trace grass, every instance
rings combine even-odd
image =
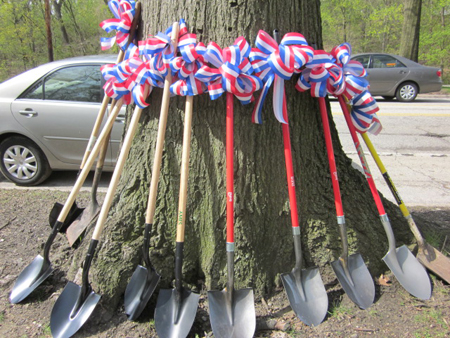
[[[426,309],[420,315],[415,316],[414,320],[420,323],[426,323],[427,327],[419,330],[415,332],[415,337],[419,338],[426,337],[446,337],[448,332],[450,328],[441,311],[436,309]]]
[[[450,87],[442,87],[441,92],[445,93],[446,94],[450,94]]]
[[[339,319],[344,317],[353,315],[353,311],[352,309],[345,306],[336,301],[332,303],[328,312],[331,318],[332,317],[337,318]]]

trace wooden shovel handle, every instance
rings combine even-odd
[[[153,164],[151,181],[149,191],[146,215],[146,224],[152,224],[154,218],[156,203],[158,184],[160,175],[160,171],[162,159],[162,155],[164,144],[166,127],[167,123],[170,95],[170,86],[172,83],[172,76],[169,71],[165,79],[159,123],[157,139]],[[172,27],[172,43],[176,51],[178,40],[179,26],[178,22],[175,22]]]
[[[185,119],[183,137],[183,148],[182,152],[181,173],[180,183],[179,200],[179,204],[177,220],[177,227],[176,242],[184,242],[185,228],[186,211],[187,195],[187,191],[189,171],[189,157],[190,153],[191,131],[193,108],[193,96],[186,96]]]
[[[116,165],[104,201],[93,233],[92,240],[96,240],[99,241],[103,229],[110,209],[115,192],[127,158],[129,153],[134,136],[139,123],[140,117],[142,112],[142,108],[136,106],[126,133]],[[147,97],[149,92],[149,85],[146,85],[144,91],[144,97]]]
[[[110,99],[105,93],[100,109],[93,127],[89,141],[84,155],[80,166],[80,170],[82,170],[93,148],[97,138],[107,108],[110,100]],[[141,8],[141,4],[139,0],[135,6],[135,13],[129,35],[127,46],[133,40],[137,27],[140,18]],[[125,53],[121,48],[114,64],[117,64],[123,61]],[[113,98],[110,108],[112,112],[117,101]],[[97,167],[101,167],[98,164]]]
[[[100,150],[108,135],[111,130],[115,120],[122,107],[123,103],[122,97],[118,102],[113,111],[108,118],[105,125],[100,134],[86,162],[84,167],[79,174],[75,183],[65,203],[63,208],[60,213],[57,220],[60,222],[64,222],[76,198]]]

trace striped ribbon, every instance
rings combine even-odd
[[[116,19],[108,19],[101,22],[99,26],[108,33],[116,30],[116,36],[109,38],[100,38],[101,48],[102,50],[106,50],[112,48],[116,42],[122,50],[126,50],[130,31],[135,13],[135,6],[136,2],[133,0],[109,0],[108,5],[115,18]]]
[[[254,100],[253,94],[262,87],[262,82],[259,77],[252,75],[253,69],[248,59],[250,51],[250,46],[244,37],[240,37],[235,40],[233,45],[222,50],[215,42],[209,43],[204,54],[204,59],[217,68],[213,68],[205,65],[200,68],[194,76],[199,80],[207,84],[208,88],[208,92],[212,101],[218,98],[225,92],[229,92],[235,95],[239,99],[242,104],[248,104]]]
[[[379,108],[375,100],[368,91],[369,83],[366,78],[367,73],[361,63],[350,60],[351,54],[351,45],[348,43],[344,43],[332,49],[331,53],[336,59],[338,65],[342,67],[344,75],[345,89],[342,94],[349,100],[352,106],[351,115],[352,122],[358,132],[363,133],[368,131],[378,136],[382,129],[381,123],[376,114]]]
[[[278,121],[282,123],[286,123],[286,118],[284,115],[283,104],[285,99],[284,94],[284,81],[275,81],[278,77],[284,80],[290,79],[293,74],[299,72],[301,67],[308,63],[313,56],[313,49],[308,45],[303,35],[296,33],[288,33],[284,36],[279,45],[268,33],[260,30],[257,36],[255,44],[257,48],[253,48],[249,57],[256,74],[264,83],[261,94],[257,100],[252,116],[252,122],[262,124],[262,106],[269,90],[270,86],[274,83],[274,90],[273,105],[274,113]]]

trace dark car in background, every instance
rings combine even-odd
[[[440,91],[442,87],[441,72],[439,68],[424,66],[403,57],[391,54],[381,53],[364,53],[355,55],[350,59],[361,62],[368,74],[368,79],[370,86],[369,91],[374,96],[381,96],[388,100],[395,98],[400,101],[405,102],[414,101],[418,93],[427,93]]]
[[[0,84],[0,170],[7,179],[19,185],[37,185],[48,177],[52,170],[75,170],[79,168],[104,96],[103,87],[104,82],[100,70],[101,65],[116,62],[117,55],[100,55],[71,58],[48,63],[27,71]],[[104,166],[104,171],[111,171],[115,163],[122,134],[125,110],[123,107],[114,125]]]

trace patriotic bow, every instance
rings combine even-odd
[[[253,99],[253,93],[262,87],[262,82],[260,78],[252,75],[253,69],[248,59],[250,51],[250,47],[247,41],[242,37],[238,37],[232,46],[228,47],[223,50],[214,42],[209,43],[203,58],[217,68],[217,70],[206,65],[202,66],[194,76],[199,80],[208,84],[208,92],[212,100],[218,99],[225,91],[233,94],[244,104],[250,103]]]
[[[356,61],[350,60],[351,52],[351,47],[349,43],[344,43],[332,49],[331,54],[336,60],[336,64],[342,67],[344,76],[345,85],[345,89],[343,93],[342,93],[347,99],[351,100],[354,96],[359,94],[366,90],[369,85],[369,83],[366,78],[367,74],[364,68],[360,62]]]
[[[307,64],[305,69],[301,73],[296,85],[296,89],[301,92],[311,90],[311,96],[316,97],[324,97],[329,94],[340,95],[345,91],[345,85],[342,68],[338,66],[334,63],[335,59],[329,54],[322,50],[315,50],[313,59]]]
[[[116,31],[116,36],[109,38],[101,38],[100,41],[102,50],[106,50],[112,48],[115,42],[116,42],[122,50],[126,50],[130,31],[135,13],[135,6],[136,2],[133,0],[110,0],[107,4],[115,17],[115,19],[108,19],[101,22],[99,26],[108,33],[114,30]]]
[[[351,116],[352,122],[358,132],[363,133],[368,131],[376,135],[382,130],[382,126],[376,114],[379,108],[375,100],[368,91],[369,83],[366,78],[366,72],[363,66],[359,62],[350,60],[351,52],[351,45],[348,43],[344,43],[332,49],[331,53],[337,60],[337,64],[341,66],[344,74],[345,88],[342,94],[344,96],[349,100],[352,105]]]
[[[106,95],[117,99],[123,97],[125,104],[130,104],[132,98],[138,107],[143,109],[149,105],[145,102],[146,98],[144,95],[146,86],[149,86],[151,91],[153,87],[146,69],[146,63],[142,61],[139,55],[139,50],[135,45],[131,44],[127,50],[125,60],[116,65],[106,65],[101,68],[102,73],[106,81],[104,88]]]
[[[305,38],[300,33],[288,33],[284,36],[279,45],[268,33],[260,30],[255,43],[257,48],[252,49],[250,56],[250,60],[257,76],[261,78],[264,83],[261,95],[258,99],[253,112],[252,122],[261,124],[262,120],[261,116],[262,110],[262,106],[269,89],[273,82],[275,81],[273,106],[275,115],[279,122],[286,123],[285,117],[283,116],[284,86],[284,80],[288,80],[295,73],[299,72],[301,67],[307,63],[313,56],[313,49],[307,45]]]
[[[178,79],[171,85],[170,90],[172,94],[184,96],[188,95],[191,96],[200,94],[204,92],[206,86],[204,86],[202,82],[195,78],[195,73],[203,66],[204,62],[203,54],[207,51],[205,46],[202,42],[197,43],[196,35],[188,33],[185,29],[180,35],[178,43],[178,49],[182,55],[172,59],[170,63],[170,67],[173,74],[177,76]]]

